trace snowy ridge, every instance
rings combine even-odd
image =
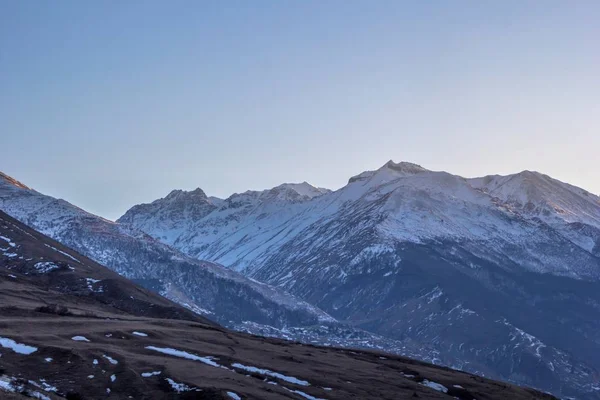
[[[544,219],[547,223],[555,223],[559,222],[569,223],[578,222],[592,225],[600,228],[600,197],[590,193],[583,189],[564,183],[538,172],[524,171],[518,174],[505,176],[494,175],[469,180],[470,184],[475,187],[524,213]]]
[[[535,385],[554,391],[588,393],[592,381],[581,370],[600,371],[600,363],[587,357],[590,348],[600,349],[593,337],[600,324],[587,325],[600,311],[600,286],[600,203],[596,195],[538,173],[524,172],[504,177],[496,176],[468,179],[442,171],[431,171],[412,163],[390,161],[378,169],[357,174],[341,189],[298,201],[297,196],[282,196],[281,186],[268,191],[237,194],[225,199],[201,217],[167,221],[155,217],[171,212],[167,202],[153,202],[154,213],[142,213],[136,205],[118,221],[135,227],[197,259],[216,261],[256,280],[280,287],[329,313],[333,318],[387,339],[401,341],[402,352],[429,342],[433,346],[418,357],[489,376]],[[249,330],[270,334],[270,329],[244,324]],[[534,362],[544,364],[543,376],[529,366]],[[485,325],[486,337],[472,328]],[[569,329],[562,329],[559,338],[553,334],[566,323]]]
[[[267,191],[236,194],[225,200],[217,207],[207,202],[202,203],[203,211],[195,214],[190,211],[201,206],[197,201],[183,204],[175,210],[166,199],[132,208],[118,221],[133,226],[195,258],[214,261],[249,274],[262,265],[264,261],[300,235],[311,235],[318,230],[321,243],[327,239],[321,229],[325,224],[352,218],[352,214],[362,213],[361,229],[371,224],[380,238],[419,243],[429,240],[448,240],[493,241],[495,247],[520,247],[525,253],[537,252],[540,245],[554,240],[551,236],[556,233],[588,253],[599,252],[600,203],[597,197],[582,190],[534,173],[523,173],[501,179],[497,177],[467,179],[444,172],[434,172],[412,163],[395,163],[391,161],[375,171],[365,172],[350,179],[349,184],[336,192],[323,192],[318,196],[299,201],[297,196],[289,196],[289,183]],[[600,274],[589,270],[586,262],[583,269],[566,268],[560,260],[547,259],[546,253],[536,255],[522,266],[532,270],[585,278],[598,278]],[[518,182],[530,174],[541,177],[533,182],[525,195],[527,199],[516,197],[524,185],[511,188],[501,181]],[[540,222],[540,215],[545,217],[541,221],[556,231],[550,232]],[[568,226],[564,223],[581,223],[584,227]],[[376,223],[366,220],[366,209]],[[535,213],[525,213],[529,209],[540,210]],[[528,204],[527,208],[514,206],[519,204]],[[164,218],[175,213],[177,218]],[[556,221],[565,222],[559,226]]]
[[[270,324],[274,326],[314,324],[325,321],[336,322],[327,313],[279,289],[252,280],[215,263],[200,261],[185,255],[145,234],[141,230],[103,219],[78,208],[63,200],[58,200],[34,191],[12,179],[1,176],[0,181],[0,209],[49,236],[126,276],[158,292],[168,291],[171,299],[187,304],[188,309],[205,311],[209,317],[218,319],[223,324],[232,324],[246,319],[246,313],[254,313],[257,322]],[[192,192],[173,191],[165,199],[172,207],[191,199],[203,202],[210,207],[204,192],[199,189]],[[52,269],[53,265],[40,263],[39,273],[46,273]],[[182,219],[191,217],[187,208]],[[201,207],[192,209],[202,214]]]
[[[173,191],[163,199],[133,207],[116,223],[107,222],[65,203],[10,184],[0,185],[0,206],[62,241],[104,263],[127,277],[137,279],[190,309],[216,316],[221,322],[249,332],[327,344],[382,348],[483,375],[540,387],[552,392],[586,398],[600,373],[600,362],[589,354],[600,353],[600,344],[595,339],[600,328],[600,235],[598,198],[583,190],[536,173],[526,172],[505,177],[465,178],[445,172],[430,171],[415,164],[388,162],[377,170],[364,172],[350,179],[344,188],[331,192],[286,184],[264,191],[249,191],[221,199],[207,197],[203,191]],[[218,298],[232,294],[245,300],[221,305]],[[236,320],[230,309],[246,311],[254,318]]]

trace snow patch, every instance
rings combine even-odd
[[[424,386],[428,387],[432,389],[443,393],[447,393],[448,392],[448,388],[436,382],[430,381],[426,379],[419,383]]]
[[[300,396],[309,400],[325,400],[327,399],[318,398],[308,394],[299,390],[293,390],[286,387],[282,387],[286,390],[292,393],[294,393],[300,395]]]
[[[33,398],[41,400],[51,400],[51,398],[39,392],[30,392],[29,395]]]
[[[50,245],[46,244],[45,245],[45,246],[50,248],[59,253],[67,257],[76,262],[81,263],[79,260],[69,254],[58,249]]]
[[[227,394],[231,399],[237,400],[241,400],[241,397],[234,392],[228,391]]]
[[[93,285],[99,282],[101,282],[101,280],[90,278],[85,278],[87,285],[87,286],[89,290],[97,293],[101,293],[104,292],[103,288],[101,287],[95,290]]]
[[[14,340],[8,338],[0,337],[0,347],[7,348],[12,350],[16,353],[24,355],[29,355],[37,351],[39,349],[35,347],[15,342]]]
[[[280,373],[256,367],[251,366],[247,366],[239,363],[233,363],[232,367],[243,370],[280,379],[285,381],[291,383],[303,386],[310,386],[309,382],[293,377],[287,376]]]
[[[111,357],[106,355],[103,355],[102,357],[109,361],[112,365],[118,365],[118,361]]]
[[[47,383],[46,382],[43,378],[42,380],[40,380],[42,384],[45,391],[50,392],[58,392],[58,388]]]
[[[213,361],[213,357],[207,356],[203,357],[183,351],[171,348],[164,348],[152,346],[146,346],[145,349],[156,351],[161,353],[191,360],[198,361],[211,366],[219,368],[223,368],[227,369],[227,368]]]
[[[180,393],[190,391],[201,391],[200,389],[188,386],[182,383],[175,382],[175,381],[169,378],[165,378],[169,383],[175,392]]]
[[[12,240],[4,236],[2,236],[0,234],[0,239],[4,240],[4,241],[8,242],[8,244],[9,246],[14,248],[15,246],[16,248],[16,244],[15,243],[11,241]]]
[[[59,266],[52,262],[39,262],[34,265],[34,268],[40,273],[47,273],[53,270],[60,268]]]
[[[12,379],[11,379],[7,377],[0,376],[0,389],[11,392],[15,392],[16,390],[14,386],[12,384]]]

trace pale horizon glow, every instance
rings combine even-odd
[[[336,190],[360,172],[379,168],[388,160],[413,162],[431,170],[441,170],[467,177],[535,170],[599,195],[600,105],[599,2],[529,1],[442,1],[431,3],[416,1],[245,1],[207,2],[179,1],[67,2],[5,2],[0,5],[0,170],[42,193],[65,199],[90,212],[115,220],[133,205],[163,197],[173,190],[202,188],[209,196],[226,197],[233,193],[271,188],[285,182],[306,182]]]

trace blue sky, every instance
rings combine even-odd
[[[165,196],[171,189],[202,187],[208,194],[222,196],[248,189],[263,189],[285,182],[308,181],[316,185],[338,189],[349,177],[364,170],[378,168],[388,160],[417,162],[427,168],[471,176],[535,169],[599,194],[600,112],[600,2],[594,1],[341,1],[58,1],[0,1],[0,129],[2,153],[0,169],[42,192],[66,199],[88,210],[114,220],[132,205]]]

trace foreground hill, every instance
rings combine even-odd
[[[416,398],[439,399],[553,399],[550,395],[391,355],[311,346],[231,332],[155,294],[137,286],[84,256],[69,249],[0,212],[0,397],[17,399],[22,395],[39,399],[86,399],[109,398],[161,399],[172,398],[209,399],[363,399],[374,398],[389,399]]]
[[[250,191],[221,200],[207,197],[200,189],[193,192],[176,191],[151,203],[132,207],[118,222],[137,228],[193,257],[218,262],[259,281],[282,288],[327,312],[339,321],[402,343],[419,343],[429,345],[418,357],[495,378],[539,387],[560,395],[600,399],[600,238],[600,197],[537,172],[525,171],[512,175],[468,179],[445,172],[431,171],[412,163],[388,163],[374,171],[367,171],[351,178],[346,186],[334,192],[321,191],[311,196],[302,196],[287,184],[262,192]]]

